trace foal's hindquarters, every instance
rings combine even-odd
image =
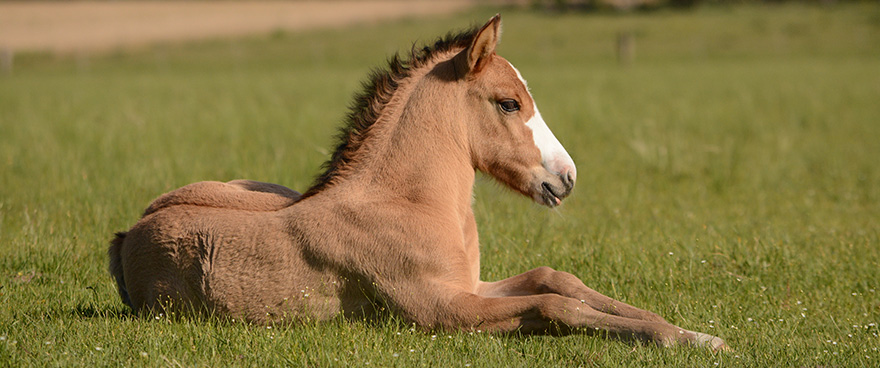
[[[124,278],[120,284],[120,293],[127,293],[131,308],[137,312],[178,312],[200,311],[260,323],[308,319],[324,320],[337,315],[342,307],[338,296],[344,286],[338,276],[327,268],[318,267],[305,256],[296,234],[289,234],[284,223],[290,219],[280,211],[251,211],[183,205],[164,208],[143,218],[115,245]]]

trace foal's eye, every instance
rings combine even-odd
[[[520,110],[520,106],[518,102],[516,100],[510,99],[505,99],[507,100],[502,100],[498,102],[498,104],[504,112],[510,113],[515,112]]]

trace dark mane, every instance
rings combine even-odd
[[[409,77],[411,71],[423,67],[437,55],[451,50],[467,48],[478,31],[478,27],[457,33],[451,33],[439,39],[432,46],[425,46],[420,49],[413,45],[408,59],[401,59],[399,52],[388,60],[388,67],[384,69],[374,69],[367,80],[362,83],[363,90],[355,95],[344,124],[338,131],[336,148],[331,158],[321,166],[325,172],[317,177],[311,187],[303,194],[302,198],[310,197],[333,184],[352,160],[373,126],[396,91],[401,81]]]

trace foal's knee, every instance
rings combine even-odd
[[[558,292],[554,286],[556,284],[554,281],[556,274],[559,272],[548,266],[541,266],[531,271],[533,279],[535,283],[535,288],[538,293],[553,293]]]
[[[575,276],[567,272],[562,271],[558,271],[550,267],[542,266],[531,271],[534,277],[536,290],[540,293],[559,293],[568,286],[572,286],[576,287],[582,284],[581,280]]]

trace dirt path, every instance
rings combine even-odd
[[[45,2],[26,2],[0,3],[0,49],[5,52],[44,51],[59,53],[94,52],[171,41],[191,40],[264,33],[280,30],[297,30],[339,26],[411,17],[445,14],[465,9],[473,4],[473,0],[412,1],[392,0],[340,0],[336,1],[223,1],[219,2],[197,1],[176,1],[172,2],[136,1],[115,2],[103,1]]]

